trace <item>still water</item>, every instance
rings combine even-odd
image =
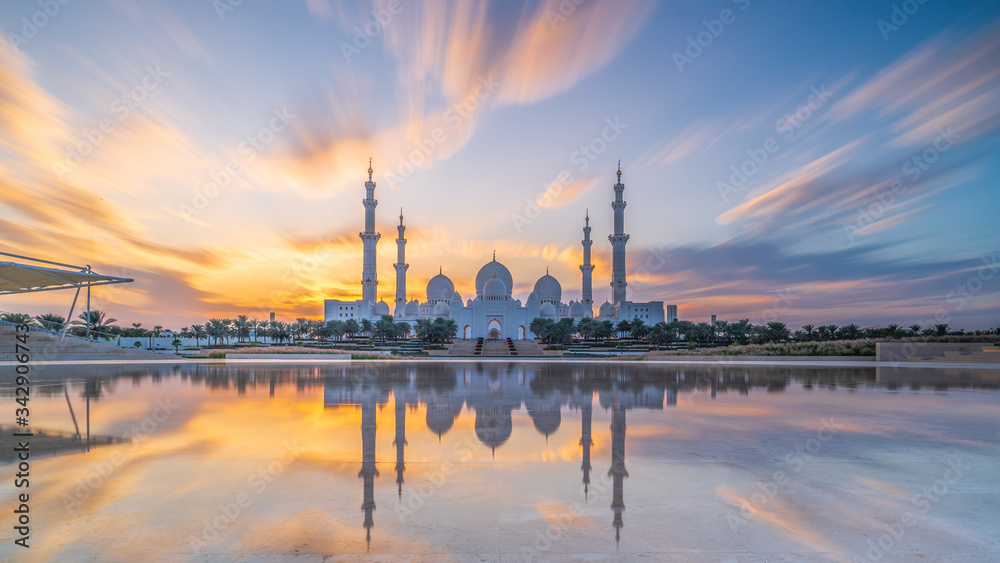
[[[37,375],[31,391],[30,549],[13,545],[13,511],[18,508],[11,454],[6,455],[0,494],[5,539],[0,554],[15,560],[278,560],[340,554],[339,560],[517,561],[532,560],[767,561],[778,560],[1000,560],[1000,374],[985,370],[659,366],[632,362],[554,363],[450,362],[48,367]],[[12,452],[14,422],[13,372],[3,371],[3,449]]]

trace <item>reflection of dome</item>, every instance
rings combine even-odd
[[[609,302],[605,301],[601,306],[599,310],[599,316],[602,317],[608,317],[606,318],[614,317],[615,313],[615,309],[613,305]]]
[[[410,317],[419,315],[419,304],[417,300],[413,300],[405,305],[404,311],[404,315]]]
[[[450,315],[450,307],[446,301],[439,301],[434,307],[433,312],[433,316],[436,317],[448,318]]]
[[[426,415],[426,423],[429,429],[440,436],[450,430],[454,422],[454,415],[449,412],[447,408],[428,407]]]
[[[495,408],[476,409],[475,431],[478,439],[484,444],[492,449],[494,449],[507,441],[511,435],[512,429],[511,411],[509,409]]]
[[[538,296],[533,290],[529,295],[527,299],[529,301],[538,300]]]
[[[557,279],[547,274],[537,280],[534,286],[534,292],[537,296],[539,300],[559,303],[561,299],[561,286]]]
[[[439,273],[428,282],[426,291],[428,302],[434,302],[451,299],[455,290],[453,282],[446,276]]]
[[[585,308],[581,302],[574,302],[569,309],[569,316],[572,318],[583,318],[586,312]]]
[[[502,263],[498,262],[494,260],[484,265],[477,274],[475,284],[477,297],[483,297],[484,287],[489,280],[495,277],[502,281],[506,290],[506,296],[510,297],[513,286],[513,280],[510,272]]]
[[[555,308],[553,304],[549,302],[546,302],[541,305],[540,310],[540,316],[543,318],[553,318],[556,316],[556,312]]]
[[[374,308],[374,313],[376,316],[389,315],[390,311],[388,304],[384,301],[379,301]]]
[[[537,413],[532,414],[532,418],[534,426],[538,431],[546,436],[553,433],[559,428],[561,421],[560,409],[556,408],[551,410],[547,409],[541,411]]]
[[[506,299],[508,294],[507,289],[503,281],[497,277],[492,277],[484,285],[482,292],[483,299],[488,300],[501,300]]]

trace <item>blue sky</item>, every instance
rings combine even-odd
[[[212,316],[321,316],[321,299],[359,297],[361,201],[369,156],[373,158],[378,201],[380,295],[391,302],[399,207],[406,216],[410,298],[423,299],[423,285],[441,266],[467,298],[478,267],[496,254],[514,273],[516,297],[524,298],[547,267],[562,281],[564,301],[580,298],[581,225],[587,208],[595,231],[595,300],[608,298],[612,185],[618,160],[623,161],[631,298],[676,303],[687,320],[776,318],[792,325],[857,322],[863,325],[944,321],[956,327],[983,328],[1000,325],[997,259],[1000,96],[1000,8],[993,2],[851,2],[823,3],[595,1],[533,2],[246,2],[224,11],[225,2],[133,2],[61,3],[54,15],[38,16],[48,4],[6,3],[0,6],[0,91],[3,251],[89,264],[137,279],[135,285],[102,291],[97,303],[118,319],[179,327]],[[2,308],[49,313],[66,307],[60,294],[18,297]],[[84,151],[102,120],[112,127],[76,162],[69,153]],[[131,90],[141,97],[125,115],[120,97]],[[261,136],[248,152],[247,136]]]

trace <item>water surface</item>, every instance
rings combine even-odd
[[[34,380],[31,415],[33,430],[48,434],[33,441],[30,551],[5,542],[0,553],[39,560],[97,558],[108,560],[238,560],[245,556],[414,557],[419,560],[495,561],[645,557],[649,560],[815,560],[1000,559],[1000,406],[997,374],[984,370],[887,370],[844,368],[658,366],[633,362],[469,362],[137,366],[45,367]],[[13,421],[12,373],[4,372],[4,448],[10,452]],[[0,484],[0,503],[8,516],[16,507],[12,478]]]

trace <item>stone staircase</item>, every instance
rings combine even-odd
[[[510,354],[506,341],[502,340],[486,340],[483,345],[482,352],[482,356],[487,357],[492,357],[509,356]]]
[[[532,357],[533,356],[541,356],[545,355],[542,348],[536,340],[518,340],[512,341],[514,349],[511,355],[524,356]]]
[[[31,327],[26,345],[31,362],[47,361],[128,360],[148,359],[167,360],[174,358],[173,354],[161,353],[132,349],[125,349],[109,343],[97,342],[67,334],[62,341],[59,334]],[[16,337],[17,333],[15,326],[3,323],[0,327],[0,361],[17,361]]]
[[[479,355],[480,347],[479,349],[481,338],[479,341],[475,340],[456,340],[450,349],[448,355],[451,356],[475,356]]]

